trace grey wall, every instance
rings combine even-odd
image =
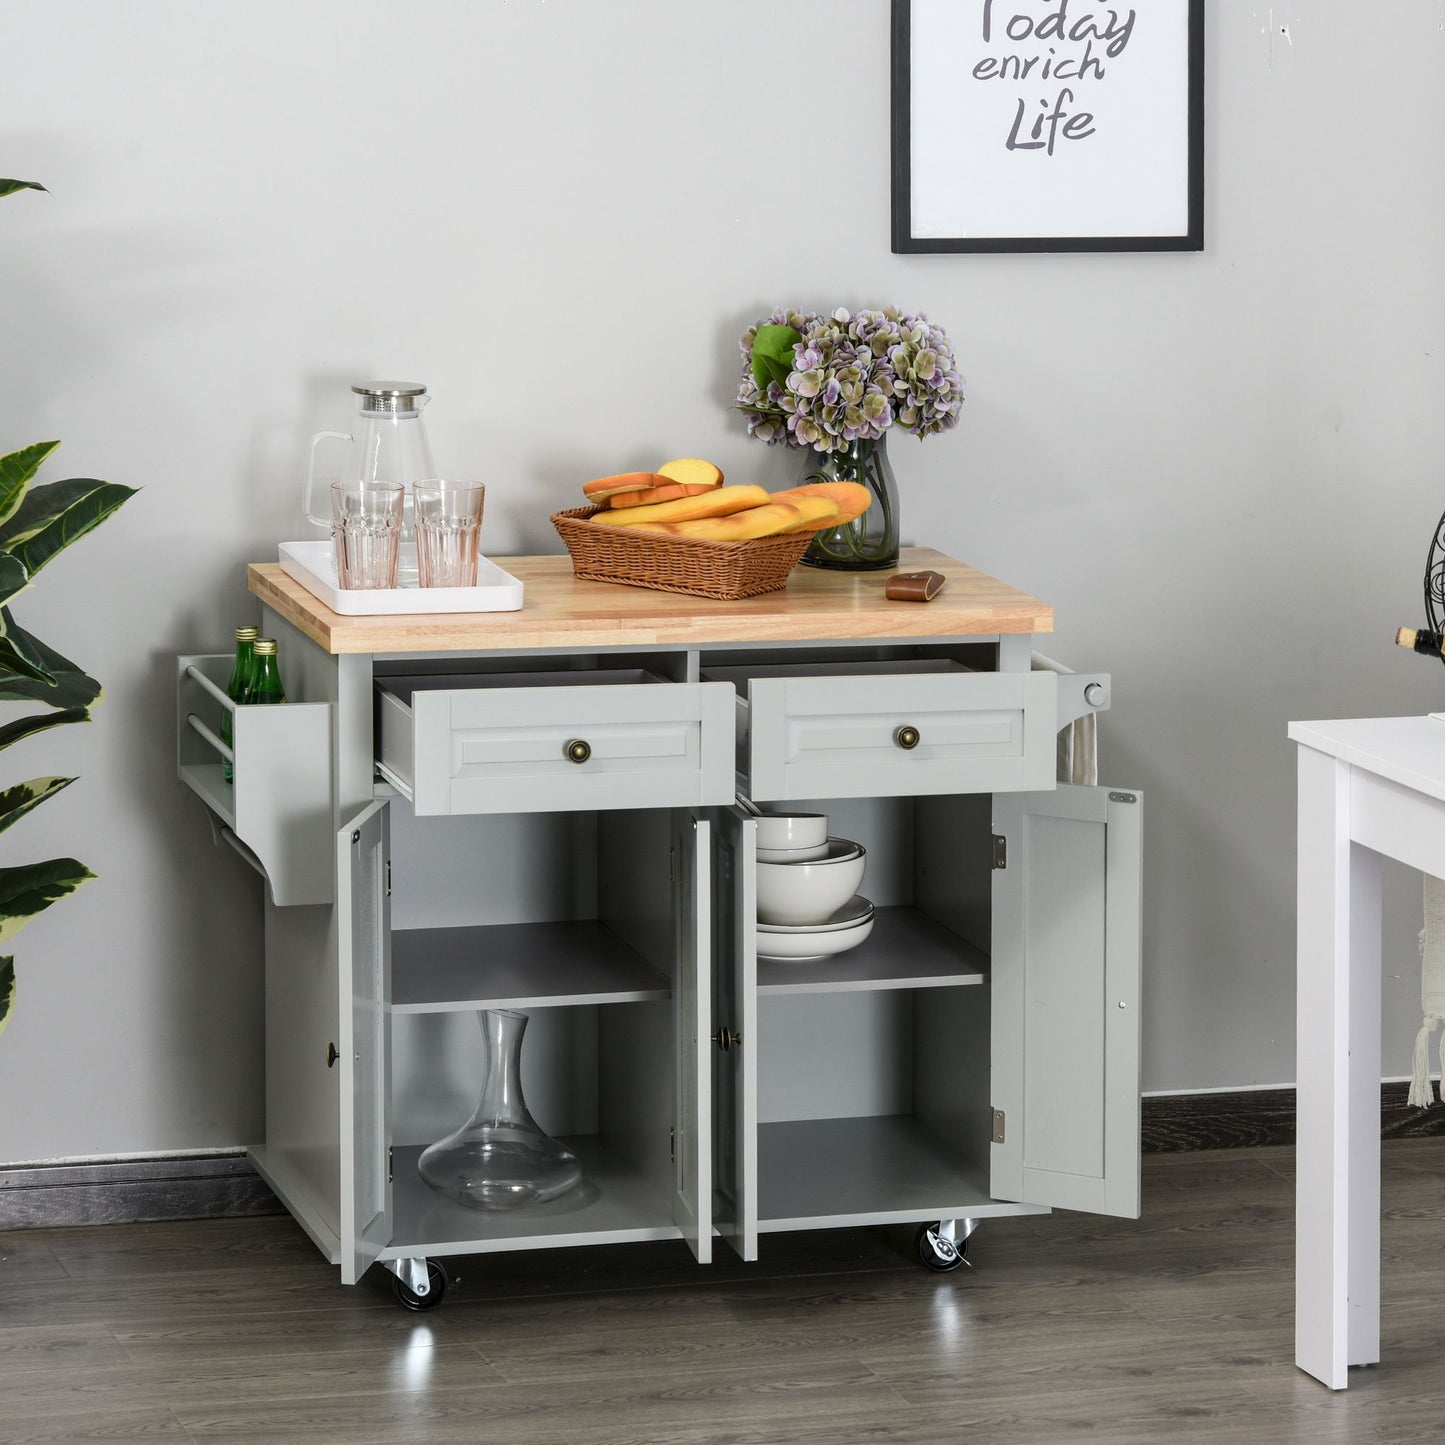
[[[3,840],[6,859],[76,852],[101,878],[18,937],[19,1004],[0,1046],[0,1160],[225,1147],[258,1126],[258,886],[175,783],[170,661],[177,651],[223,649],[235,623],[254,619],[242,567],[300,532],[297,495],[308,434],[346,422],[353,378],[418,376],[436,393],[427,423],[439,464],[488,481],[488,551],[556,550],[546,513],[574,501],[579,480],[686,452],[715,457],[735,479],[787,484],[797,463],[749,442],[731,406],[741,328],[777,302],[921,307],[952,331],[970,389],[963,426],[921,447],[894,444],[908,532],[1054,603],[1060,657],[1115,674],[1116,709],[1102,730],[1106,778],[1148,790],[1146,1088],[1171,1091],[1293,1078],[1293,762],[1284,729],[1289,718],[1424,712],[1445,702],[1441,669],[1391,648],[1393,628],[1418,621],[1418,573],[1445,491],[1441,366],[1445,39],[1440,0],[1390,0],[1387,24],[1346,0],[1208,7],[1207,246],[1204,254],[894,258],[888,244],[888,8],[882,1],[434,0],[406,9],[373,0],[248,0],[241,4],[0,0],[6,54],[0,170],[53,188],[0,204],[0,450],[58,435],[66,444],[48,476],[91,474],[144,485],[141,497],[47,573],[19,617],[110,684],[98,721],[5,754],[5,777],[75,770],[83,781]],[[1417,881],[1391,874],[1387,1070],[1405,1073],[1417,1004]]]

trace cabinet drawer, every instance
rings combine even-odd
[[[899,662],[711,669],[706,676],[732,680],[737,690],[739,770],[746,776],[749,796],[758,801],[1034,790],[1054,787],[1057,677],[1044,672],[977,672],[951,661]]]
[[[731,802],[734,795],[733,689],[724,683],[678,684],[638,669],[577,672],[393,677],[378,680],[377,759],[381,773],[412,800],[417,815],[668,807]]]

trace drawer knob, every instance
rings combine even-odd
[[[564,752],[567,759],[576,764],[582,764],[588,761],[592,751],[589,743],[581,739],[571,739],[565,745]]]
[[[920,741],[920,733],[916,727],[909,725],[903,725],[896,729],[893,736],[895,744],[902,749],[909,750],[916,748]]]
[[[328,1043],[326,1055],[326,1064],[328,1069],[333,1068],[339,1057],[334,1043]]]
[[[727,1052],[734,1047],[740,1047],[742,1043],[741,1035],[732,1031],[728,1027],[723,1027],[713,1036],[713,1040],[722,1052]]]

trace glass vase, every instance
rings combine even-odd
[[[424,1149],[417,1167],[425,1183],[461,1205],[486,1210],[507,1210],[545,1203],[567,1193],[582,1181],[582,1169],[575,1155],[540,1129],[528,1110],[522,1093],[520,1069],[521,1043],[528,1020],[525,1014],[508,1010],[479,1010],[477,1017],[488,1046],[486,1074],[475,1112],[458,1131]]]
[[[811,454],[803,482],[855,482],[867,486],[873,498],[869,508],[851,522],[818,531],[801,559],[808,566],[849,570],[878,570],[896,565],[899,548],[899,502],[894,474],[886,452],[886,435],[875,440],[855,440],[846,450]]]

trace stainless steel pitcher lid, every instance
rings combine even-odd
[[[351,391],[363,397],[363,410],[377,412],[401,412],[415,410],[415,398],[427,394],[426,384],[398,381],[371,381],[352,385]]]

